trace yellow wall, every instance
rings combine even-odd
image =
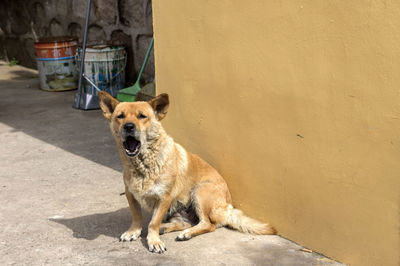
[[[355,265],[400,265],[400,225],[399,221],[400,187],[400,0],[378,0],[364,1],[304,0],[240,1],[154,0],[153,5],[157,90],[170,93],[171,106],[164,124],[171,135],[188,149],[199,154],[218,169],[227,180],[236,205],[251,215],[274,224],[283,236],[338,260]]]

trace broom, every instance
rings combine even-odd
[[[140,80],[149,57],[151,51],[153,47],[154,40],[154,36],[151,40],[150,44],[146,53],[144,61],[141,68],[137,79],[134,85],[130,87],[125,88],[119,91],[117,95],[117,99],[120,101],[127,102],[131,102],[135,101],[137,93],[141,90],[140,84]]]

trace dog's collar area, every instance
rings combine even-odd
[[[141,145],[140,141],[136,140],[133,136],[127,136],[125,140],[124,142],[123,140],[123,146],[127,155],[130,157],[133,157],[139,154],[141,146]]]

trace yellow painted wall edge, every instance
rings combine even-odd
[[[400,195],[400,1],[320,1],[316,0],[266,1],[236,1],[154,0],[153,5],[157,91],[170,93],[171,106],[164,123],[168,133],[189,150],[200,155],[217,169],[227,180],[236,206],[242,209],[250,215],[275,225],[283,236],[340,261],[353,265],[400,265],[399,203]]]

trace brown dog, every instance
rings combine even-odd
[[[119,102],[106,92],[99,92],[100,104],[103,114],[110,122],[111,131],[115,139],[123,165],[123,175],[126,195],[132,215],[132,223],[128,230],[120,236],[121,241],[135,240],[140,236],[142,227],[141,207],[153,213],[148,229],[147,242],[150,251],[161,253],[167,250],[159,235],[160,230],[166,233],[181,230],[185,230],[177,236],[177,240],[186,240],[201,234],[213,231],[220,226],[227,226],[243,232],[257,234],[276,234],[275,229],[271,226],[260,222],[244,215],[240,210],[233,208],[230,193],[226,183],[216,170],[196,155],[189,153],[172,139],[164,130],[160,122],[166,115],[169,104],[169,98],[167,94],[162,94],[148,102]],[[162,223],[164,218],[167,223]]]

